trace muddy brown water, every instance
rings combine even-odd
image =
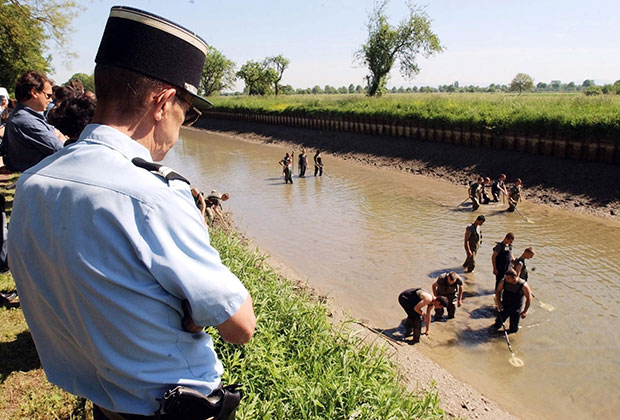
[[[206,192],[214,188],[232,195],[223,207],[233,212],[236,224],[260,246],[302,275],[312,285],[369,326],[389,330],[396,329],[405,314],[397,303],[398,292],[411,287],[429,288],[439,273],[453,269],[462,272],[464,228],[479,214],[487,215],[476,272],[464,276],[465,299],[454,320],[432,324],[430,337],[424,337],[418,348],[460,379],[470,383],[516,415],[525,418],[615,418],[620,407],[620,223],[524,203],[519,208],[532,224],[516,213],[504,213],[502,205],[483,206],[477,214],[456,206],[465,198],[463,189],[448,183],[419,176],[366,167],[324,156],[325,175],[314,178],[311,164],[305,178],[298,178],[296,165],[293,185],[284,185],[278,162],[287,150],[193,130],[184,130],[178,143],[164,161]],[[487,331],[494,319],[493,296],[494,279],[490,259],[493,245],[509,231],[515,233],[514,252],[516,258],[526,246],[533,246],[538,254],[529,262],[530,284],[537,299],[556,308],[550,313],[535,300],[518,333],[510,338],[515,355],[525,363],[517,369],[508,362],[511,355],[503,335]]]

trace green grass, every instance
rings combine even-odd
[[[329,321],[328,308],[306,288],[298,286],[279,276],[265,262],[265,257],[251,250],[236,233],[216,229],[212,234],[212,243],[220,251],[223,261],[241,279],[252,294],[258,321],[256,332],[250,343],[244,346],[235,346],[222,342],[215,329],[209,328],[226,370],[224,382],[244,384],[245,396],[237,415],[237,419],[313,419],[430,419],[443,418],[436,391],[413,396],[402,385],[403,379],[382,348],[365,343],[344,325],[332,326]],[[22,312],[17,308],[0,308],[0,417],[4,420],[92,419],[92,408],[89,402],[69,394],[46,381]],[[5,292],[16,290],[11,274],[0,275],[0,290]],[[0,181],[0,189],[11,182]],[[3,190],[12,198],[13,191]]]
[[[592,137],[615,141],[620,137],[620,95],[586,96],[582,94],[525,94],[521,95],[500,93],[427,93],[423,94],[388,94],[376,99],[360,95],[286,95],[263,97],[221,97],[211,98],[216,111],[274,113],[294,115],[364,118],[403,122],[412,121],[433,126],[454,127],[466,126],[489,130],[498,134],[513,132],[521,134],[537,134],[548,137],[559,136],[571,139],[587,140]]]

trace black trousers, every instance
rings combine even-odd
[[[455,305],[454,301],[449,299],[448,302],[447,311],[448,319],[454,318],[456,309],[456,305]],[[436,320],[440,319],[443,316],[444,312],[444,308],[442,307],[440,308],[435,308],[435,316]]]
[[[422,319],[421,315],[414,310],[415,304],[408,299],[406,295],[400,294],[398,299],[400,304],[408,315],[405,325],[407,332],[412,331],[413,335],[413,343],[419,343],[421,334],[422,323]]]
[[[115,415],[125,420],[155,420],[155,415],[147,416],[133,414],[116,413],[112,413]],[[93,404],[93,420],[110,420],[97,405]]]
[[[509,317],[510,321],[508,332],[511,333],[517,332],[520,319],[521,310],[521,306],[514,308],[506,307],[504,306],[502,311],[498,315],[495,322],[495,325],[498,329]]]

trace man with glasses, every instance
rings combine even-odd
[[[15,96],[18,102],[17,106],[7,121],[4,137],[1,149],[7,169],[11,171],[23,171],[35,165],[43,159],[61,149],[67,138],[59,131],[49,124],[43,114],[52,97],[52,82],[43,74],[37,71],[27,71],[20,76],[16,83]]]
[[[217,251],[211,247],[204,217],[204,198],[185,178],[159,163],[178,139],[181,125],[194,122],[208,102],[196,94],[207,50],[205,42],[193,33],[165,19],[137,9],[113,6],[95,60],[96,109],[92,124],[87,125],[78,140],[35,167],[23,173],[18,183],[9,232],[9,258],[24,313],[48,380],[73,394],[92,400],[94,419],[149,419],[232,418],[240,397],[239,392],[221,384],[223,369],[210,336],[202,326],[215,326],[223,340],[238,345],[251,339],[256,323],[251,296],[238,278],[222,262]]]

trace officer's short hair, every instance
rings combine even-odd
[[[478,221],[480,221],[485,222],[486,220],[485,216],[484,215],[480,215],[475,219]]]
[[[514,234],[511,232],[510,232],[506,234],[505,239],[515,240],[514,239]]]
[[[31,91],[33,88],[39,91],[42,91],[45,83],[53,84],[51,80],[47,76],[40,72],[34,70],[30,70],[23,73],[17,80],[15,90],[15,97],[20,103],[31,98]]]
[[[517,275],[516,271],[514,269],[510,268],[506,271],[505,275],[507,276],[516,277]]]
[[[162,81],[128,69],[114,66],[97,64],[95,68],[95,86],[97,94],[97,100],[98,104],[105,106],[113,103],[119,115],[125,115],[132,116],[140,113],[149,102],[153,93],[173,86]]]

